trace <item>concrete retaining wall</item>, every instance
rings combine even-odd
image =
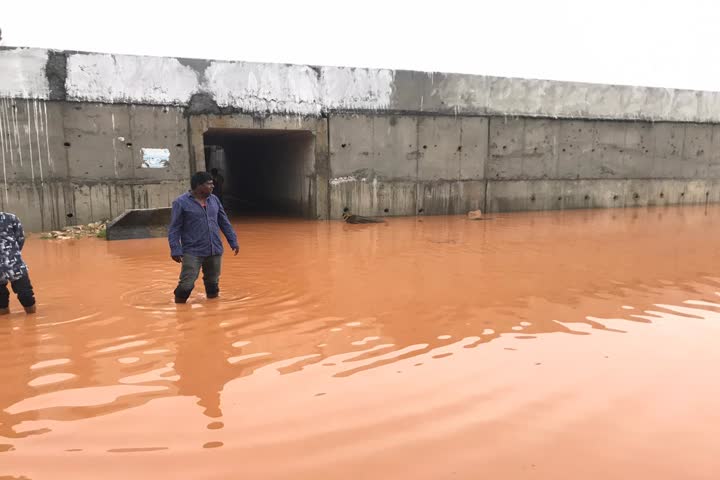
[[[332,217],[339,218],[345,207],[364,215],[460,214],[478,208],[490,211],[502,211],[659,205],[720,202],[720,126],[711,124],[669,123],[493,117],[390,116],[353,114],[330,117],[331,193]]]
[[[6,48],[0,50],[0,208],[19,214],[29,230],[43,230],[114,217],[131,208],[165,207],[186,188],[191,172],[205,167],[203,134],[217,130],[266,130],[303,131],[313,139],[297,143],[305,158],[294,170],[271,184],[278,201],[297,206],[311,218],[338,218],[346,207],[365,215],[455,214],[478,208],[494,211],[720,202],[720,93],[401,71],[266,64]],[[143,148],[168,149],[171,158],[166,168],[143,168]],[[268,166],[293,154],[291,141],[269,151]]]
[[[126,105],[105,105],[14,99],[0,99],[0,183],[0,205],[2,209],[17,213],[29,231],[47,230],[104,219],[111,219],[130,208],[168,207],[170,199],[185,190],[190,171],[188,148],[187,123],[179,108]],[[169,148],[172,160],[168,169],[142,169],[142,151],[144,147]]]

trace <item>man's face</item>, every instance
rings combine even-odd
[[[200,195],[206,197],[212,194],[214,188],[214,184],[212,180],[208,180],[208,181],[202,184],[198,185],[197,189],[196,187],[196,192]]]

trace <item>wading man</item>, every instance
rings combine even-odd
[[[29,278],[28,269],[22,258],[21,253],[25,240],[22,224],[15,215],[10,213],[0,212],[0,315],[9,314],[9,297],[8,282],[27,314],[36,312],[36,304],[32,285]]]
[[[219,232],[222,231],[235,255],[239,252],[237,237],[218,198],[212,194],[214,186],[212,176],[206,172],[198,172],[191,177],[191,190],[173,201],[170,225],[168,235],[172,260],[182,264],[178,287],[174,290],[175,303],[186,303],[193,289],[201,268],[207,299],[216,298],[219,294],[219,281],[223,248]]]

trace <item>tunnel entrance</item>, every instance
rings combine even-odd
[[[223,203],[228,213],[237,216],[251,215],[274,216],[311,217],[312,197],[314,186],[314,137],[311,131],[227,129],[211,129],[204,134],[204,145],[207,172],[216,167],[224,180],[221,194]]]

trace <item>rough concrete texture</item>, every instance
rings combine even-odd
[[[50,90],[45,68],[48,60],[48,51],[39,49],[0,49],[0,98],[45,99],[49,97]]]
[[[29,230],[47,230],[116,217],[129,209],[165,208],[186,188],[191,172],[206,169],[205,146],[212,137],[232,155],[226,173],[247,182],[227,186],[256,190],[258,202],[312,218],[339,218],[345,208],[364,216],[435,214],[463,214],[470,210],[498,211],[662,205],[720,201],[720,93],[570,83],[450,74],[78,53],[0,48],[0,206],[19,214]],[[143,168],[143,148],[167,149],[171,155],[167,168]]]
[[[702,179],[720,172],[719,125],[600,121],[579,121],[520,118],[491,118],[490,123],[490,143],[487,176],[491,180],[541,179],[644,179],[657,178]]]
[[[586,208],[611,208],[680,205],[693,205],[720,202],[720,180],[714,179],[688,181],[671,179],[644,179],[604,180],[523,180],[498,182],[489,180],[488,185],[486,211],[491,212],[571,209]]]
[[[100,54],[72,54],[67,56],[67,79],[66,83],[68,100],[116,103],[175,104],[187,104],[191,95],[197,92],[198,74],[193,68],[184,65],[174,58]]]
[[[686,122],[720,122],[720,93],[682,90],[439,73],[202,60],[91,53],[57,52],[39,49],[5,48],[0,51],[0,71],[10,73],[0,76],[0,98],[54,99],[63,94],[58,82],[58,74],[63,74],[61,55],[65,57],[65,100],[75,101],[188,106],[196,93],[208,96],[210,110],[197,113],[214,113],[214,105],[236,112],[255,114],[285,114],[317,116],[331,112],[364,111],[461,115],[495,115],[590,119],[644,120]]]
[[[29,231],[46,231],[72,225],[113,218],[128,208],[160,207],[169,205],[169,200],[186,189],[189,172],[186,120],[177,108],[122,105],[99,105],[27,100],[0,99],[0,181],[0,196],[2,208],[18,214]],[[142,169],[142,147],[169,148],[171,156],[169,169]]]
[[[220,114],[221,110],[217,103],[212,96],[206,93],[197,93],[192,95],[187,111],[188,115],[209,114]]]
[[[67,77],[67,57],[63,52],[51,51],[48,54],[48,60],[46,66],[46,75],[48,80],[49,96],[49,100],[65,100],[67,94],[65,85],[65,81]]]
[[[65,104],[63,115],[67,177],[74,186],[74,218],[79,223],[112,218],[131,208],[167,207],[174,197],[186,190],[190,173],[186,123],[181,110],[176,108],[123,105]],[[170,152],[169,168],[151,169],[142,167],[142,148],[167,148]]]
[[[456,214],[479,208],[491,211],[504,211],[638,206],[712,202],[720,197],[717,187],[720,170],[720,125],[494,117],[489,118],[472,117],[392,116],[354,114],[330,117],[331,179],[331,217],[338,219],[345,207],[360,215]]]
[[[171,208],[154,208],[150,209],[131,209],[126,211],[107,225],[106,230],[106,236],[107,240],[119,240],[161,237],[167,236],[171,213]]]
[[[471,117],[462,118],[351,114],[330,116],[330,160],[332,175],[330,182],[331,218],[340,218],[344,208],[350,208],[355,214],[372,216],[387,215],[413,215],[417,213],[440,214],[464,213],[469,209],[478,209],[484,202],[484,171],[487,154],[487,134],[488,122],[487,118]]]
[[[628,122],[619,121],[425,115],[339,114],[325,118],[282,116],[220,115],[193,115],[188,118],[181,107],[146,106],[0,99],[0,159],[2,163],[1,207],[19,214],[30,230],[45,230],[117,217],[128,209],[168,207],[173,198],[185,190],[191,171],[205,169],[204,134],[222,132],[262,138],[263,176],[269,199],[309,218],[340,218],[345,207],[360,215],[377,216],[428,214],[460,214],[477,209],[496,211],[648,205],[720,201],[717,180],[720,176],[720,126],[712,124]],[[142,148],[168,148],[171,160],[167,168],[142,169]],[[239,177],[251,171],[241,166]],[[286,140],[273,141],[270,133]]]

